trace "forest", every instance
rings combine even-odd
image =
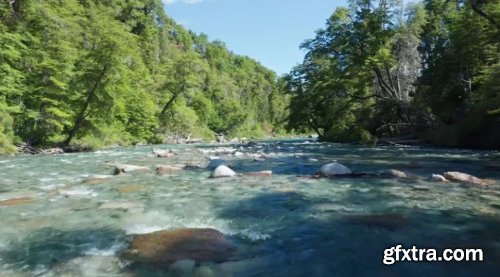
[[[161,0],[0,0],[0,153],[11,153],[22,143],[35,147],[78,147],[92,149],[108,145],[129,145],[141,143],[162,143],[175,136],[200,138],[211,141],[217,133],[232,137],[259,137],[288,133],[302,134],[317,133],[320,139],[326,141],[374,144],[386,138],[396,138],[449,147],[500,148],[500,0],[425,0],[415,3],[381,0],[350,0],[348,6],[337,8],[313,39],[306,40],[300,47],[307,53],[303,62],[284,76],[280,76],[251,58],[235,54],[227,49],[224,43],[186,29],[167,16]]]
[[[207,36],[187,30],[168,17],[160,0],[49,0],[45,1],[23,0],[0,0],[0,153],[9,153],[15,151],[14,145],[24,143],[34,147],[75,146],[91,149],[113,144],[126,145],[141,143],[163,143],[166,138],[174,136],[202,138],[211,141],[218,133],[233,137],[258,137],[283,131],[283,123],[286,117],[287,96],[281,93],[276,74],[250,58],[231,53],[221,41],[210,41]]]
[[[354,0],[349,2],[349,7],[337,9],[328,20],[325,27],[317,32],[316,37],[305,42],[301,46],[307,53],[303,63],[299,65],[286,77],[286,92],[292,96],[288,128],[300,131],[314,130],[323,139],[328,141],[374,143],[381,138],[394,137],[418,140],[429,144],[452,147],[487,148],[500,148],[500,0],[424,0],[415,4],[405,4],[401,1]]]

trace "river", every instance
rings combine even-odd
[[[482,151],[413,147],[371,147],[289,140],[285,141],[263,141],[251,146],[213,145],[161,145],[154,148],[173,150],[179,154],[170,158],[158,158],[151,155],[153,146],[112,148],[94,152],[51,155],[0,157],[0,247],[0,276],[174,276],[180,273],[166,267],[130,265],[118,258],[134,235],[179,228],[212,228],[221,232],[238,247],[239,258],[220,263],[200,263],[182,274],[201,276],[397,276],[401,275],[420,276],[432,275],[483,276],[497,273],[500,263],[500,153],[496,151]],[[483,262],[419,263],[401,262],[390,266],[382,264],[384,249],[398,244],[423,248],[482,248],[485,252]],[[333,159],[357,172],[372,172],[389,169],[404,170],[411,178],[357,177],[325,179],[307,178]],[[208,156],[217,155],[226,160],[237,173],[273,170],[273,177],[243,176],[220,179],[209,179]],[[457,183],[434,183],[427,180],[431,174],[441,174],[446,171],[461,171],[483,178],[496,180],[496,185],[480,186]],[[91,175],[112,175],[114,163],[142,165],[153,169],[150,173],[122,175],[94,182],[83,182]],[[198,164],[203,168],[186,170],[164,175],[154,174],[155,165]],[[266,158],[255,159],[263,152]]]

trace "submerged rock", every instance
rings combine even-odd
[[[126,202],[120,201],[122,202],[106,202],[101,204],[99,208],[102,209],[112,209],[121,210],[132,211],[136,211],[140,212],[144,210],[144,204],[140,203]]]
[[[105,182],[111,178],[113,177],[110,175],[93,175],[95,176],[90,176],[84,179],[82,182],[85,184],[91,185],[104,183]]]
[[[193,260],[181,260],[177,261],[169,267],[168,273],[174,276],[191,276],[191,274],[195,266],[196,262]]]
[[[114,174],[117,175],[124,173],[145,173],[150,171],[149,167],[130,165],[116,165],[115,167]]]
[[[469,184],[480,185],[488,185],[487,182],[486,182],[479,178],[465,173],[457,172],[445,172],[444,175],[445,178],[451,181],[469,183]]]
[[[169,174],[181,171],[185,168],[184,167],[183,165],[176,165],[172,166],[166,165],[158,165],[155,170],[157,174],[163,175],[168,174]]]
[[[366,225],[372,227],[377,227],[389,230],[391,231],[403,228],[407,225],[407,218],[400,214],[370,214],[368,215],[356,215],[347,217],[348,222],[356,224],[361,224]]]
[[[119,187],[118,190],[121,193],[131,193],[141,191],[143,188],[144,187],[138,184],[130,184],[132,185],[128,185],[121,187]]]
[[[261,171],[257,172],[253,172],[247,173],[245,175],[249,176],[262,177],[270,177],[274,174],[273,173],[272,171]]]
[[[320,172],[321,175],[327,177],[331,177],[337,175],[348,175],[352,174],[352,171],[347,167],[341,164],[334,162],[332,163],[326,164],[321,167]]]
[[[396,178],[408,178],[407,174],[404,172],[398,170],[392,169],[388,169],[390,170],[387,170],[380,172],[381,175],[385,177]]]
[[[162,158],[169,158],[174,156],[177,155],[176,153],[170,150],[153,150],[153,154],[157,157]]]
[[[210,177],[213,178],[232,177],[234,177],[236,174],[233,170],[228,167],[224,165],[220,165],[213,171]]]
[[[448,181],[444,176],[437,174],[432,174],[430,178],[431,181],[434,182],[448,182]]]
[[[160,231],[148,234],[138,235],[134,237],[128,250],[124,253],[123,258],[134,262],[155,264],[161,266],[168,266],[178,261],[185,260],[192,260],[199,263],[206,262],[222,262],[228,260],[236,255],[236,247],[225,238],[223,234],[214,229],[179,229],[173,230]]]
[[[25,205],[34,202],[34,199],[29,197],[21,197],[17,198],[14,198],[1,201],[0,202],[0,206],[8,206]]]

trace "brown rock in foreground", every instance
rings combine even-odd
[[[446,172],[445,171],[444,176],[447,180],[458,182],[463,182],[472,184],[477,185],[488,185],[488,183],[481,179],[471,175],[465,173],[457,172]]]
[[[155,264],[161,266],[167,266],[179,260],[193,260],[197,262],[222,262],[228,260],[236,255],[236,247],[225,238],[222,233],[214,229],[178,229],[172,230],[160,231],[148,234],[138,235],[134,237],[128,251],[124,253],[123,258],[134,262]]]

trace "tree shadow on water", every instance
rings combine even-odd
[[[332,201],[327,197],[313,197],[296,191],[263,193],[247,200],[235,202],[219,210],[219,217],[230,220],[233,228],[242,230],[236,239],[240,246],[241,260],[222,265],[236,276],[422,276],[441,275],[468,276],[473,275],[494,276],[499,265],[500,257],[500,220],[487,215],[472,216],[459,209],[441,211],[429,209],[400,207],[396,209],[389,205],[380,204],[383,191],[376,197],[365,197],[362,193],[353,191]],[[484,262],[397,262],[393,265],[383,265],[384,250],[400,244],[407,249],[414,245],[419,248],[436,248],[438,253],[447,248],[479,248],[484,250]],[[361,211],[343,208],[352,201],[357,202],[364,201],[365,210]],[[390,195],[392,201],[405,199],[395,195]],[[376,204],[378,208],[372,211],[369,207]]]

